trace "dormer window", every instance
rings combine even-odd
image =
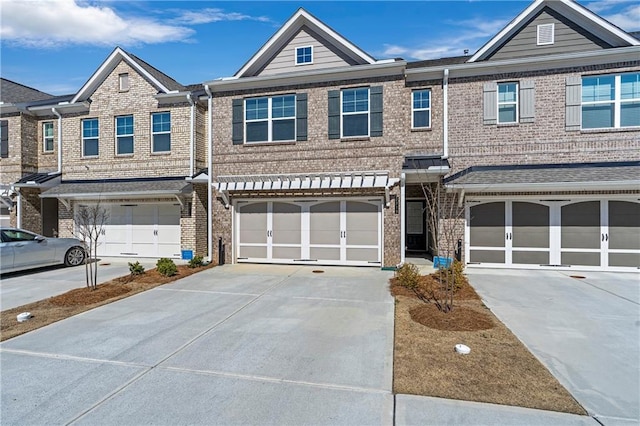
[[[554,23],[550,23],[548,24],[543,24],[537,25],[537,46],[546,45],[550,45],[554,44]]]
[[[128,73],[121,73],[123,74],[119,74],[119,91],[124,92],[128,91],[130,87],[129,81],[129,77]]]
[[[309,64],[313,63],[313,46],[306,46],[304,47],[300,47],[296,48],[296,57],[295,64],[298,65]]]

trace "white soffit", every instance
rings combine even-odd
[[[348,189],[387,188],[398,183],[399,179],[389,178],[388,171],[367,171],[363,172],[329,173],[294,174],[268,175],[218,176],[212,185],[219,191],[232,191],[301,190]]]

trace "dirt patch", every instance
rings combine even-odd
[[[2,311],[0,317],[0,342],[39,328],[102,305],[107,304],[196,273],[215,266],[211,264],[200,268],[190,268],[186,265],[177,265],[177,274],[171,277],[166,277],[158,273],[156,269],[148,270],[144,274],[136,276],[126,275],[98,285],[96,290],[91,290],[85,287],[74,289],[60,295],[18,307]],[[23,312],[30,312],[33,317],[28,321],[20,323],[16,321],[16,316]]]
[[[441,313],[428,295],[438,283],[436,277],[423,277],[417,291],[404,288],[391,280],[390,291],[395,297],[394,392],[525,407],[585,415],[586,412],[569,393],[506,327],[484,305],[468,282],[464,283],[455,295],[453,312]],[[463,344],[471,348],[471,353],[467,355],[457,354],[454,349],[456,344]]]
[[[399,284],[396,278],[390,279],[390,291],[393,296],[403,296],[425,300],[432,299],[441,296],[442,286],[438,272],[429,275],[421,276],[418,286],[414,289],[410,289]],[[471,285],[466,280],[459,284],[455,291],[455,300],[480,300],[480,298]]]

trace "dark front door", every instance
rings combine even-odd
[[[407,251],[427,251],[428,249],[427,245],[426,206],[425,201],[419,200],[417,201],[406,201],[406,239],[405,239]]]

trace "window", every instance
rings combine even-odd
[[[118,155],[133,154],[134,150],[134,120],[132,114],[127,116],[116,117],[116,154]]]
[[[342,98],[341,103],[342,123],[342,137],[369,136],[369,88],[358,88],[356,89],[346,89],[341,92]]]
[[[170,152],[171,148],[171,119],[170,112],[164,112],[160,113],[152,113],[152,152]]]
[[[498,83],[498,124],[513,123],[518,123],[518,83]]]
[[[417,90],[412,92],[412,128],[430,128],[431,122],[431,102],[430,98],[431,90]]]
[[[124,92],[129,90],[130,86],[129,81],[129,77],[128,73],[122,73],[124,74],[119,74],[119,91]]]
[[[294,141],[296,138],[296,95],[286,95],[284,96],[245,99],[245,128],[246,142]]]
[[[304,47],[300,47],[296,48],[296,65],[309,64],[313,63],[313,50],[312,46],[308,46]]]
[[[554,44],[554,23],[550,23],[548,24],[543,24],[537,25],[537,46],[546,45],[550,45]]]
[[[47,122],[43,124],[43,150],[46,152],[52,152],[54,149],[54,133],[53,122]]]
[[[99,155],[99,126],[97,117],[92,119],[88,119],[82,120],[82,155],[85,157],[91,157]]]
[[[0,158],[8,158],[8,120],[0,120]]]
[[[596,76],[582,77],[582,129],[631,127],[640,126],[640,73],[638,74],[631,74]]]

